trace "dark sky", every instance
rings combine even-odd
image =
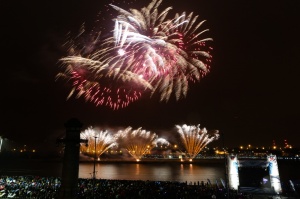
[[[64,134],[64,122],[75,116],[87,127],[91,125],[112,128],[132,126],[136,128],[141,127],[161,134],[165,132],[170,136],[175,133],[173,128],[175,124],[200,125],[209,129],[217,129],[225,135],[225,144],[230,147],[249,144],[257,146],[269,146],[274,139],[280,145],[285,138],[292,146],[299,146],[299,135],[298,124],[300,117],[299,111],[300,39],[300,0],[282,1],[256,0],[250,1],[230,0],[226,1],[214,0],[184,0],[164,1],[162,7],[173,6],[174,12],[193,11],[200,16],[200,20],[207,19],[206,25],[210,30],[209,34],[213,39],[213,60],[210,73],[198,83],[191,86],[186,98],[177,102],[173,99],[167,103],[147,98],[143,98],[124,109],[114,111],[106,107],[97,107],[80,99],[65,100],[70,90],[59,82],[55,82],[55,75],[60,71],[58,60],[67,55],[61,46],[65,40],[67,31],[77,32],[83,22],[91,25],[97,18],[97,14],[105,8],[102,4],[113,1],[91,0],[70,0],[22,1],[0,0],[1,26],[1,117],[0,134],[17,142],[40,148],[54,145],[53,141],[59,136]],[[147,5],[149,1],[143,0],[129,6]],[[123,1],[115,1],[117,5],[122,5]],[[221,141],[214,144],[220,145]]]

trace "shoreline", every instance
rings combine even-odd
[[[154,158],[142,158],[142,159],[138,161],[132,158],[102,158],[95,160],[91,158],[84,158],[80,157],[79,162],[80,163],[94,163],[94,160],[97,164],[106,163],[158,163],[170,163],[189,164],[198,163],[222,163],[226,164],[224,158],[198,158],[194,159],[190,162],[189,159],[182,159]],[[0,159],[1,163],[10,162],[18,162],[20,161],[25,162],[29,161],[44,162],[59,162],[63,163],[63,157],[53,158],[6,158],[0,157]],[[279,162],[284,162],[299,163],[300,165],[300,159],[289,159],[277,158],[278,163]],[[263,158],[259,158],[253,159],[249,158],[249,160],[264,160]]]
[[[224,162],[224,159],[194,159],[193,161],[176,159],[142,159],[138,161],[134,159],[101,159],[95,161],[96,164],[114,163],[118,163],[139,164],[153,164],[158,163],[171,164],[169,163],[176,164],[201,164],[210,163],[208,164],[215,163],[220,163]],[[94,161],[95,160],[81,160],[78,162],[83,163],[94,163]]]

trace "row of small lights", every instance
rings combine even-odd
[[[29,150],[26,149],[27,145],[24,145],[24,148],[19,150],[20,153],[26,152],[30,152],[34,153],[37,151],[35,149]],[[18,150],[15,148],[11,151],[15,152]]]
[[[248,150],[252,148],[254,148],[249,144],[246,148],[243,146],[238,147],[242,150],[244,149],[244,148]],[[214,149],[216,152],[216,154],[224,154],[224,150],[219,150],[214,148]],[[22,149],[20,150],[21,154],[23,152],[29,151],[27,150],[26,149],[26,145],[24,145],[24,149]],[[292,149],[292,147],[293,146],[289,145],[288,146],[283,149]],[[265,147],[260,147],[262,148],[256,147],[256,149],[261,149],[265,150]],[[116,150],[115,153],[122,153],[121,149],[120,151],[118,151]],[[34,149],[32,150],[30,151],[34,153],[37,151]],[[105,152],[110,153],[108,152],[113,153],[115,152],[113,151],[108,151],[108,150]],[[272,149],[277,149],[277,146],[273,146]],[[179,147],[175,144],[174,147],[175,148]],[[13,151],[17,151],[18,150],[14,148]],[[209,150],[208,146],[207,148],[206,146],[205,149]],[[93,153],[95,153],[94,149],[92,152]],[[282,150],[281,146],[279,149]],[[168,147],[163,147],[165,148],[166,148]],[[161,147],[162,149],[162,146],[160,146]],[[102,151],[97,151],[100,152]],[[88,150],[87,152],[89,152]]]
[[[284,149],[292,149],[292,146],[290,145],[286,145],[288,146],[284,147]],[[246,149],[250,149],[253,148],[250,144],[246,147]],[[272,146],[272,149],[277,149],[277,146]],[[240,149],[244,149],[244,146],[240,146]],[[265,147],[261,147],[261,149],[265,149]],[[256,147],[256,149],[259,149],[259,147]],[[282,147],[279,147],[279,149],[282,149]]]

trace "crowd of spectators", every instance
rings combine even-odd
[[[222,186],[208,182],[181,182],[159,181],[124,180],[87,179],[78,179],[78,192],[77,199],[84,199],[94,198],[117,199],[166,199],[170,198],[175,199],[191,199],[236,198],[252,198],[252,194],[243,194],[236,191],[226,189]],[[59,192],[61,184],[60,178],[50,177],[28,176],[0,176],[0,198],[20,198],[24,199],[28,198],[35,199],[55,199],[59,197]]]
[[[0,198],[20,198],[24,199],[29,198],[37,198],[41,199],[43,198],[47,199],[58,198],[59,189],[61,183],[59,178],[30,176],[1,176],[0,179]]]

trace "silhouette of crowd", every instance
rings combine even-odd
[[[238,193],[237,191],[224,189],[224,187],[213,184],[209,181],[204,183],[203,181],[196,183],[189,182],[153,181],[129,180],[117,180],[95,179],[80,179],[78,181],[78,193],[77,198],[80,199],[99,198],[112,199],[165,199],[169,198],[176,199],[190,199],[237,198],[252,198],[252,194],[246,194]],[[28,198],[35,199],[53,199],[58,198],[62,179],[54,177],[24,176],[0,176],[0,198],[20,198],[24,199]]]

